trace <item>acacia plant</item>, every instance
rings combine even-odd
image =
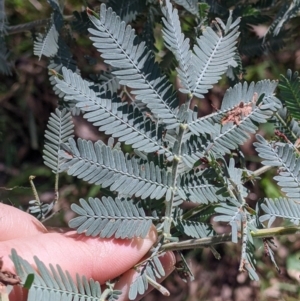
[[[239,271],[248,271],[250,279],[258,280],[254,251],[263,244],[275,265],[271,236],[299,232],[300,210],[299,199],[300,195],[299,120],[300,87],[298,74],[290,71],[279,82],[280,94],[277,93],[278,82],[267,80],[249,83],[243,81],[240,55],[245,39],[240,18],[230,11],[225,21],[217,17],[208,23],[209,5],[195,1],[173,1],[186,9],[195,26],[194,35],[188,38],[184,35],[181,22],[182,13],[168,0],[162,1],[158,4],[154,1],[121,1],[127,10],[120,8],[115,0],[101,5],[100,11],[87,8],[83,13],[75,13],[74,28],[88,35],[108,69],[92,78],[83,79],[61,32],[64,22],[62,11],[55,0],[48,0],[54,10],[46,34],[37,36],[34,45],[34,54],[50,58],[49,70],[50,80],[59,99],[58,108],[51,115],[45,135],[44,162],[56,175],[58,192],[58,175],[63,172],[101,187],[106,194],[100,198],[81,198],[78,204],[72,204],[71,208],[78,216],[69,222],[69,226],[86,235],[95,237],[128,239],[145,236],[153,224],[157,228],[158,240],[149,253],[147,259],[134,267],[140,274],[130,286],[129,299],[134,300],[138,294],[143,294],[150,283],[167,295],[169,293],[155,282],[165,274],[158,258],[168,250],[177,251],[183,259],[176,269],[184,279],[192,280],[193,276],[180,251],[187,249],[209,247],[217,259],[221,257],[213,246],[227,241],[241,246]],[[104,299],[115,300],[118,296],[111,283],[102,295],[99,283],[78,278],[76,284],[60,269],[48,269],[36,258],[38,273],[13,250],[12,256],[23,285],[30,287],[28,300],[50,300],[54,296],[59,300],[69,300],[73,297],[92,300]],[[248,190],[245,183],[258,180],[261,174],[273,167],[278,168],[275,178],[284,196],[277,199],[264,199],[251,209],[247,202]],[[265,166],[255,171],[249,171],[238,158],[242,156],[240,148],[258,129],[260,125],[268,122],[274,126],[276,135],[269,141],[257,134],[254,145]],[[195,105],[195,99],[199,103],[222,76],[230,78],[234,85],[227,90],[219,108],[208,115],[199,117],[202,110]],[[102,141],[93,142],[79,138],[74,140],[72,115],[78,114],[110,137],[107,144]],[[161,21],[163,42],[169,56],[177,67],[166,75],[156,60],[153,31],[153,25],[157,20]],[[284,7],[267,32],[269,41],[276,37],[287,20],[295,15],[300,3]],[[42,220],[50,214],[55,202],[59,202],[59,194],[50,205],[36,200],[30,202],[30,212]],[[143,33],[139,36],[129,23],[146,7],[150,9]],[[221,222],[231,226],[229,233],[217,233],[213,226]],[[280,227],[271,227],[276,217],[285,218],[293,224]],[[176,75],[180,81],[178,90],[170,81],[170,74]],[[264,41],[260,42],[260,50],[273,45]],[[193,209],[185,209],[186,201],[194,204]],[[117,7],[120,17],[112,9]]]

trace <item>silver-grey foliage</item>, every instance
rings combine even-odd
[[[200,171],[196,172],[192,171],[182,176],[177,192],[181,197],[182,199],[197,203],[201,203],[205,204],[219,202],[217,201],[225,200],[222,195],[217,193],[220,188],[216,186],[209,182],[209,181],[205,176],[205,172]]]
[[[160,199],[170,190],[171,180],[170,173],[163,169],[161,169],[152,162],[148,162],[144,163],[140,160],[133,157],[131,158],[119,150],[112,149],[104,144],[101,140],[94,144],[90,141],[77,139],[78,147],[73,139],[69,139],[69,143],[63,145],[63,150],[60,151],[60,156],[65,160],[61,167],[60,171],[67,170],[68,174],[78,177],[90,183],[100,184],[104,187],[110,187],[111,190],[116,191],[126,196],[130,196],[134,195],[143,199],[149,197],[153,199]]]
[[[175,211],[174,216],[174,224],[177,230],[183,234],[184,234],[192,238],[199,238],[212,236],[216,234],[212,227],[209,223],[205,223],[198,221],[199,217],[199,216],[193,220],[187,220],[183,218],[183,209],[179,209]]]
[[[146,5],[146,1],[132,0],[110,0],[105,4],[109,7],[111,7],[122,20],[123,21],[127,23],[131,22],[136,19],[137,15],[142,12],[144,11]]]
[[[224,113],[222,119],[220,113],[216,119],[215,117],[215,122],[221,125],[218,132],[211,134],[214,140],[210,148],[215,152],[224,154],[227,153],[246,142],[250,134],[256,133],[259,124],[267,122],[273,115],[282,106],[280,102],[274,95],[274,91],[277,85],[275,81],[264,80],[257,83],[256,84],[252,83],[248,86],[246,82],[243,84],[238,84],[233,87],[228,89],[224,97],[220,111]]]
[[[140,237],[145,238],[152,224],[154,217],[146,216],[143,208],[137,204],[134,204],[132,200],[122,199],[116,198],[115,200],[110,197],[103,197],[102,200],[95,198],[89,198],[88,203],[83,199],[79,199],[81,206],[74,204],[70,205],[72,210],[79,215],[79,216],[70,220],[69,227],[76,228],[78,233],[85,233],[86,236],[98,236],[105,238],[113,237],[122,239],[127,238]]]
[[[209,247],[217,255],[212,245],[215,237],[220,238],[209,221],[222,222],[231,227],[231,233],[226,235],[232,242],[241,244],[240,271],[247,270],[252,279],[258,279],[255,267],[253,233],[264,227],[262,222],[269,221],[269,227],[276,217],[287,218],[298,225],[300,216],[297,201],[300,195],[300,167],[298,152],[299,127],[296,120],[288,118],[289,112],[282,109],[282,103],[275,95],[277,81],[263,80],[256,83],[237,82],[226,91],[220,107],[205,116],[201,116],[201,105],[195,106],[195,102],[200,103],[210,89],[230,70],[233,79],[236,66],[242,69],[237,49],[240,18],[234,19],[231,11],[226,23],[217,17],[210,25],[198,24],[203,32],[193,40],[185,35],[181,25],[181,16],[169,0],[162,1],[154,7],[156,1],[121,1],[120,17],[107,5],[117,6],[116,0],[108,1],[108,5],[101,4],[99,14],[89,9],[81,14],[77,13],[75,23],[77,30],[90,33],[90,38],[105,64],[109,65],[105,73],[97,74],[87,80],[83,79],[70,51],[58,35],[61,27],[61,12],[55,0],[49,0],[54,10],[51,26],[55,26],[57,35],[50,32],[54,45],[47,47],[45,39],[38,42],[36,53],[51,56],[50,79],[56,94],[60,97],[59,107],[49,120],[44,155],[45,164],[56,173],[65,172],[89,183],[101,186],[102,198],[79,199],[79,204],[72,204],[71,208],[77,215],[68,224],[79,233],[92,237],[130,239],[137,237],[145,238],[153,224],[159,233],[158,240],[147,258],[135,266],[138,275],[130,286],[128,297],[132,300],[147,290],[149,283],[165,294],[169,293],[157,282],[165,273],[160,261],[168,246],[175,244],[182,235],[190,236],[192,244],[204,240],[202,246]],[[260,207],[266,212],[259,218],[259,213],[248,206],[249,188],[244,182],[255,180],[256,174],[246,168],[239,148],[258,130],[259,125],[270,121],[278,128],[277,137],[282,138],[286,134],[292,141],[268,142],[258,135],[255,146],[263,164],[278,168],[278,173],[274,178],[288,198],[273,202],[267,199]],[[123,21],[132,19],[143,5],[150,5],[152,10],[161,10],[162,34],[166,51],[173,55],[177,63],[180,98],[167,77],[159,67],[149,42],[142,41],[131,25]],[[73,126],[71,114],[81,113],[84,119],[110,137],[108,143],[73,138]],[[174,1],[197,17],[199,2],[191,0]],[[83,281],[86,289],[74,294],[84,294],[88,287],[98,289],[96,283]],[[34,204],[33,211],[43,214],[46,208]],[[58,295],[56,286],[49,282],[49,293]],[[51,267],[52,275],[62,279],[62,272]],[[42,277],[51,277],[39,261]],[[154,13],[150,17],[150,28],[158,19]],[[185,202],[194,203],[191,210],[185,208]],[[24,269],[29,269],[26,263],[20,262]],[[118,295],[113,293],[111,299],[116,299]],[[290,93],[287,81],[285,88]]]
[[[299,225],[300,221],[300,204],[296,201],[285,198],[279,197],[281,198],[270,199],[266,198],[262,204],[260,205],[263,210],[265,214],[260,216],[260,221],[263,222],[268,221],[268,227],[271,227],[276,218],[282,218],[290,220],[293,224],[298,225]]]
[[[54,57],[57,52],[59,47],[58,43],[60,31],[63,25],[63,18],[61,8],[58,1],[54,0],[48,0],[48,3],[52,6],[53,11],[48,28],[45,34],[39,33],[36,38],[34,42],[34,54],[38,56],[40,60],[42,56],[50,57]]]
[[[165,276],[165,272],[160,261],[158,256],[154,254],[150,259],[145,261],[145,262],[140,268],[140,273],[134,280],[130,286],[128,298],[129,297],[130,300],[135,300],[139,293],[140,296],[141,295],[145,293],[149,286],[149,281],[156,281],[156,279],[160,279],[161,277]]]
[[[268,143],[264,138],[259,135],[256,135],[258,142],[254,143],[257,151],[260,157],[264,159],[262,162],[264,165],[273,166],[279,167],[278,175],[274,176],[274,178],[278,183],[281,188],[282,192],[284,192],[289,199],[296,201],[298,201],[300,196],[300,161],[299,157],[295,153],[295,149],[292,144],[272,143]]]
[[[178,106],[177,99],[167,78],[163,75],[154,61],[154,57],[143,42],[139,42],[135,32],[130,25],[126,25],[111,9],[102,4],[99,16],[88,10],[88,15],[94,26],[90,31],[92,41],[106,63],[113,67],[112,74],[118,78],[120,84],[129,87],[134,98],[132,105],[122,101],[117,97],[107,98],[93,89],[93,83],[82,79],[80,75],[62,67],[62,76],[56,77],[56,90],[61,92],[65,102],[72,102],[83,113],[83,117],[106,134],[132,146],[140,158],[126,154],[121,151],[107,146],[101,140],[95,143],[80,139],[76,142],[72,139],[62,145],[60,155],[63,162],[59,169],[84,180],[102,186],[118,193],[117,203],[111,206],[113,214],[105,218],[103,212],[94,212],[103,201],[91,199],[89,203],[81,199],[81,208],[74,204],[73,209],[80,215],[70,223],[80,233],[105,237],[115,236],[125,238],[136,236],[135,232],[130,230],[130,223],[127,212],[121,210],[118,217],[120,198],[134,198],[164,200],[175,208],[184,201],[190,201],[202,204],[219,204],[214,211],[220,215],[214,220],[229,222],[232,228],[232,240],[238,243],[238,233],[244,227],[242,259],[252,278],[258,279],[254,269],[254,260],[249,252],[252,243],[248,225],[253,218],[246,209],[247,190],[243,186],[243,170],[234,167],[235,161],[231,160],[228,168],[225,161],[220,165],[217,160],[222,155],[230,152],[246,142],[250,135],[256,132],[259,124],[267,122],[281,106],[280,101],[273,95],[277,85],[276,81],[261,81],[255,84],[237,84],[226,92],[221,108],[215,113],[199,118],[197,108],[190,108],[191,96],[202,97],[219,80],[229,66],[233,66],[236,53],[235,45],[238,37],[239,19],[233,21],[231,15],[225,24],[219,19],[206,29],[191,51],[188,39],[182,33],[177,10],[173,8],[170,2],[166,0],[166,5],[162,7],[164,27],[163,34],[166,45],[174,54],[179,64],[177,69],[182,85],[181,92],[188,95],[189,99],[185,104]],[[174,224],[184,233],[192,237],[204,237],[209,234],[205,225],[195,220],[186,220],[179,216]],[[208,172],[194,172],[193,168],[199,159],[211,162],[215,174],[207,176]],[[144,291],[146,275],[132,285],[131,296]],[[163,156],[165,162],[160,164],[155,160],[155,156]],[[120,230],[119,226],[126,221],[129,230]],[[225,178],[217,177],[222,173],[226,174]],[[105,208],[110,203],[105,200]],[[172,163],[173,168],[167,167]]]
[[[54,173],[58,173],[60,167],[62,163],[61,159],[58,154],[62,143],[69,141],[67,140],[75,135],[73,130],[74,126],[72,122],[71,114],[65,109],[62,110],[56,109],[55,113],[52,113],[47,125],[47,129],[45,132],[45,136],[46,140],[44,148],[44,154],[43,158],[44,160],[44,164],[48,166]]]
[[[227,69],[230,64],[234,64],[233,59],[235,52],[235,44],[239,35],[238,30],[239,19],[235,21],[232,25],[230,21],[225,25],[220,19],[215,24],[217,29],[215,32],[212,28],[207,27],[202,36],[197,41],[197,45],[193,47],[194,52],[190,51],[189,39],[185,38],[181,30],[180,23],[177,10],[172,8],[171,3],[167,1],[166,6],[162,8],[164,16],[163,20],[165,27],[163,30],[163,35],[166,46],[173,52],[179,64],[177,71],[183,87],[179,90],[184,93],[189,93],[203,99],[205,92],[206,94],[213,84],[217,83],[221,76]],[[224,34],[222,31],[224,28]]]
[[[183,6],[186,10],[193,14],[197,16],[199,16],[198,7],[198,0],[175,0],[174,2],[179,5]]]
[[[300,127],[298,121],[291,116],[286,107],[284,107],[276,113],[276,115],[270,120],[274,125],[275,131],[277,130],[281,133],[285,135],[288,140],[292,143],[295,143],[300,135]]]
[[[38,56],[40,60],[42,56],[43,55],[47,57],[51,57],[55,55],[58,49],[58,39],[59,35],[56,29],[54,23],[50,28],[45,35],[39,34],[36,39],[34,43],[34,54]]]
[[[292,0],[294,1],[285,2],[281,7],[275,19],[271,25],[270,26],[266,34],[264,35],[270,35],[277,36],[282,29],[283,29],[286,22],[291,19],[296,17],[299,13],[300,9],[300,2],[297,0]]]
[[[96,29],[90,29],[92,43],[100,53],[101,51],[101,56],[107,64],[120,69],[112,72],[119,78],[121,84],[125,85],[131,88],[136,100],[145,103],[152,112],[154,114],[161,118],[163,122],[175,126],[178,122],[174,110],[177,100],[173,93],[172,88],[166,77],[161,75],[157,63],[155,63],[153,54],[146,47],[144,42],[137,44],[137,37],[134,30],[130,25],[126,25],[111,9],[102,4],[100,10],[100,14],[98,19],[93,14],[88,14]]]
[[[82,116],[95,126],[98,126],[100,131],[104,131],[107,135],[111,135],[121,141],[131,145],[138,150],[149,152],[158,151],[161,153],[168,152],[171,156],[171,152],[165,149],[162,144],[162,131],[161,127],[157,127],[150,118],[145,118],[138,109],[116,97],[109,99],[102,98],[96,94],[94,90],[90,88],[90,83],[82,79],[80,75],[72,72],[64,67],[62,69],[63,75],[63,79],[57,79],[57,83],[56,88],[63,92],[65,101],[74,101],[76,107],[86,114]]]
[[[84,277],[80,277],[77,273],[76,282],[74,281],[68,272],[63,271],[59,264],[55,267],[50,264],[48,269],[36,256],[34,259],[37,269],[36,270],[25,260],[20,257],[13,248],[11,257],[16,269],[16,271],[21,280],[21,283],[24,284],[28,276],[33,277],[33,281],[30,287],[28,295],[28,300],[35,301],[51,301],[80,300],[88,300],[95,301],[100,299],[102,293],[100,283],[91,279],[89,280]],[[112,291],[110,295],[120,294],[120,291]]]

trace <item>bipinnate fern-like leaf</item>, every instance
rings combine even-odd
[[[246,142],[251,134],[255,133],[260,123],[264,123],[274,115],[281,107],[281,103],[274,95],[274,91],[277,85],[275,81],[264,80],[254,84],[240,83],[231,88],[226,91],[220,110],[217,112],[204,117],[197,118],[197,114],[190,114],[187,125],[193,134],[182,146],[182,159],[184,163],[191,167],[201,158],[206,156],[209,150],[218,155],[223,155],[230,152]]]
[[[286,22],[298,15],[298,14],[300,10],[300,2],[298,1],[293,1],[289,2],[282,2],[282,4],[281,8],[275,17],[273,22],[270,26],[266,35],[270,35],[277,36],[281,30],[284,26]]]
[[[56,77],[57,85],[57,89],[64,93],[64,100],[69,101],[74,101],[77,107],[84,113],[83,117],[96,126],[99,126],[99,130],[106,134],[119,139],[119,141],[132,145],[135,149],[146,152],[151,152],[166,153],[170,160],[172,160],[172,153],[165,148],[162,144],[162,127],[157,125],[149,118],[145,118],[139,110],[126,102],[122,102],[120,98],[114,97],[111,99],[104,99],[99,97],[91,87],[91,83],[82,79],[80,75],[72,72],[63,67],[62,69],[63,75],[63,79]]]
[[[193,238],[201,238],[206,237],[213,234],[213,233],[212,229],[210,225],[195,221],[183,220],[182,220],[177,223],[176,228],[177,230],[186,235]]]
[[[115,191],[125,196],[135,196],[144,199],[148,197],[155,199],[159,199],[165,195],[170,195],[171,189],[171,174],[164,169],[155,166],[153,162],[144,162],[133,157],[131,159],[120,150],[112,149],[104,144],[102,141],[98,141],[94,144],[90,141],[79,139],[77,141],[77,146],[73,139],[69,139],[68,144],[63,144],[63,148],[59,153],[64,162],[61,166],[61,170],[67,171],[69,175],[73,175],[90,183],[101,184],[103,188],[110,187],[110,191]]]
[[[52,62],[56,64],[61,66],[59,70],[60,73],[63,66],[68,69],[79,74],[80,72],[77,66],[77,62],[74,60],[73,55],[69,47],[65,41],[64,42],[63,38],[59,37],[58,40],[58,50],[55,55],[50,61],[50,63]],[[50,67],[47,68],[50,69]]]
[[[167,0],[164,7],[162,5],[162,12],[164,16],[162,19],[164,26],[162,32],[165,44],[168,49],[173,52],[175,57],[178,62],[179,66],[177,70],[178,75],[184,88],[181,88],[180,91],[184,93],[191,93],[193,86],[193,77],[195,73],[195,66],[192,65],[192,54],[189,43],[189,39],[184,37],[184,35],[181,30],[181,27],[177,9],[173,9],[173,7],[169,0]]]
[[[249,273],[250,279],[257,281],[259,281],[259,277],[255,270],[256,260],[254,256],[255,250],[255,248],[252,242],[248,239],[243,241],[243,248],[241,262],[239,270],[242,272],[246,269]],[[251,237],[251,235],[247,235],[247,233],[243,236],[246,238],[247,236],[247,238]]]
[[[267,227],[270,228],[276,218],[282,218],[290,220],[293,224],[298,225],[300,224],[300,204],[296,201],[289,199],[281,197],[278,198],[272,199],[265,198],[263,203],[260,206],[266,214],[261,215],[259,219],[261,223],[262,222],[268,221],[268,223]]]
[[[260,134],[256,135],[257,142],[254,143],[255,148],[260,158],[264,159],[261,163],[264,165],[277,167],[281,167],[283,163],[281,161],[277,152],[278,144],[277,145],[274,143],[266,141]],[[280,147],[284,147],[282,143]],[[287,145],[286,146],[287,148],[291,148]]]
[[[39,33],[34,43],[34,54],[38,56],[40,60],[42,55],[48,57],[53,57],[57,52],[59,47],[58,42],[59,37],[59,33],[64,23],[62,12],[61,8],[58,1],[52,0],[48,0],[48,2],[51,6],[53,10],[49,27],[48,26],[47,32],[43,35]]]
[[[106,4],[107,6],[112,8],[121,19],[123,21],[127,23],[129,23],[135,20],[138,14],[140,14],[144,12],[146,7],[146,1],[142,0],[109,0]]]
[[[52,24],[48,31],[45,35],[39,33],[35,41],[34,42],[34,55],[38,56],[40,60],[42,56],[43,55],[47,57],[51,57],[55,55],[58,49],[58,39],[59,35],[54,24]]]
[[[281,74],[279,83],[280,93],[280,97],[282,101],[286,106],[289,112],[295,119],[300,120],[300,80],[299,73],[297,72],[291,73],[293,72],[289,69],[287,72],[286,76],[282,75]]]
[[[33,276],[33,281],[28,292],[28,300],[33,301],[51,301],[55,300],[59,301],[72,300],[88,300],[95,301],[101,299],[101,287],[99,282],[92,280],[94,279],[87,280],[85,276],[80,277],[77,273],[76,282],[73,280],[68,272],[64,272],[58,264],[55,268],[51,263],[48,269],[35,255],[34,259],[37,269],[37,271],[25,260],[20,257],[13,248],[11,257],[16,269],[17,274],[20,278],[23,286],[29,274]],[[111,291],[110,295],[119,295],[121,291]]]
[[[298,121],[292,117],[292,116],[285,106],[284,107],[276,113],[276,114],[270,121],[274,124],[275,130],[275,135],[283,142],[289,142],[294,144],[300,136],[300,127]]]
[[[182,163],[186,165],[190,169],[192,169],[195,163],[207,155],[206,153],[207,149],[211,146],[210,137],[207,135],[200,135],[202,136],[191,135],[189,139],[184,143],[182,145],[181,149],[181,153]]]
[[[45,203],[35,200],[31,200],[30,202],[29,200],[29,205],[28,210],[31,215],[35,216],[38,220],[42,220],[44,219],[50,214],[53,209],[55,202],[55,201],[50,202],[52,203]]]
[[[247,270],[251,279],[254,280],[258,281],[260,279],[259,278],[255,270],[255,265],[256,261],[253,254],[255,250],[255,245],[254,247],[253,239],[251,233],[253,222],[256,218],[246,214],[246,211],[243,211],[242,214],[243,215],[241,227],[241,238],[242,246],[240,264],[239,270],[242,271]],[[255,226],[254,230],[258,229]]]
[[[177,192],[182,198],[182,199],[197,203],[207,204],[210,203],[215,203],[225,199],[222,195],[217,193],[220,188],[209,182],[205,175],[207,171],[196,171],[192,170],[181,177],[180,181],[180,185],[178,185]]]
[[[232,23],[232,17],[230,16],[226,25],[218,18],[213,24],[215,31],[210,27],[207,27],[203,34],[200,38],[197,38],[197,44],[193,46],[194,54],[192,60],[192,64],[196,71],[193,77],[193,87],[192,94],[199,98],[204,98],[204,94],[208,92],[208,89],[212,88],[213,84],[217,83],[221,76],[227,69],[231,65],[235,65],[233,59],[235,54],[237,38],[239,34],[238,29],[239,19]]]
[[[210,236],[212,236],[216,233],[213,230],[212,226],[208,224],[196,221],[190,220],[185,220],[180,218],[174,221],[177,230],[181,232],[181,233],[193,238],[202,238]]]
[[[223,189],[227,192],[223,195],[235,195],[237,199],[238,199],[240,203],[243,203],[242,198],[244,198],[248,196],[248,191],[246,187],[244,185],[244,181],[243,176],[244,172],[247,172],[247,170],[235,167],[236,164],[234,159],[230,157],[229,164],[222,158],[219,160],[222,160],[224,164],[222,166],[224,173],[225,177],[223,177],[223,183],[221,190]],[[219,173],[217,168],[216,172],[219,176],[221,174]]]
[[[274,81],[263,80],[255,84],[252,82],[249,86],[246,82],[243,84],[236,84],[233,88],[229,88],[226,92],[223,99],[221,107],[218,111],[206,116],[199,118],[197,116],[197,109],[194,109],[193,113],[190,109],[188,120],[188,126],[191,132],[197,135],[206,133],[211,135],[214,139],[217,147],[221,149],[232,143],[232,146],[224,152],[234,149],[239,145],[243,144],[249,137],[247,133],[253,133],[256,131],[258,123],[264,123],[281,107],[281,103],[274,95],[274,91],[277,85],[278,84]],[[260,98],[260,103],[257,102]]]
[[[189,12],[194,15],[199,16],[198,7],[199,4],[197,0],[174,0],[175,3],[182,6],[183,7]]]
[[[149,283],[153,282],[154,284],[155,282],[157,286],[161,286],[157,283],[156,283],[156,279],[165,276],[165,272],[158,255],[153,255],[142,265],[138,267],[139,274],[131,284],[130,287],[128,296],[130,300],[135,300],[139,294],[140,295],[141,295],[145,293],[148,288],[149,284]]]
[[[178,121],[174,110],[177,106],[178,101],[173,92],[172,87],[166,77],[161,75],[158,65],[155,61],[151,51],[148,50],[144,42],[137,44],[137,37],[134,30],[130,25],[126,25],[109,7],[107,10],[105,4],[101,4],[100,11],[100,15],[96,17],[94,12],[88,10],[88,14],[96,29],[88,29],[92,35],[90,38],[94,43],[93,44],[100,53],[105,63],[120,69],[112,72],[120,79],[120,84],[125,85],[131,88],[131,93],[135,94],[135,101],[139,101],[145,103],[154,115],[155,114],[163,122],[173,128],[178,126]]]
[[[257,274],[255,270],[255,264],[256,262],[253,254],[255,249],[253,244],[253,240],[250,232],[252,229],[251,225],[251,221],[255,219],[250,216],[250,214],[245,209],[243,205],[238,202],[233,198],[228,198],[229,202],[225,203],[220,203],[218,207],[215,208],[215,211],[221,215],[219,215],[214,217],[214,221],[228,222],[231,227],[232,242],[237,243],[238,241],[238,233],[241,233],[241,238],[242,248],[240,266],[239,270],[242,271],[247,270],[251,279],[258,281],[259,279]]]
[[[223,155],[235,149],[240,145],[244,144],[249,138],[249,134],[255,133],[259,124],[267,122],[277,110],[281,108],[281,103],[273,94],[277,84],[275,81],[271,82],[272,81],[265,80],[255,84],[253,83],[248,86],[247,83],[235,85],[233,88],[229,88],[225,94],[219,114],[213,116],[214,120],[219,126],[219,131],[211,134],[213,141],[209,147],[212,151]]]
[[[219,222],[217,221],[226,222],[231,226],[232,234],[232,242],[237,243],[238,241],[238,232],[241,228],[242,223],[244,219],[244,216],[242,210],[240,210],[241,206],[235,199],[231,198],[230,199],[230,203],[220,203],[218,207],[215,208],[215,211],[221,215],[219,215],[214,217],[214,221]]]
[[[263,158],[262,164],[269,166],[279,167],[278,175],[274,176],[274,178],[278,183],[282,190],[289,199],[296,201],[298,201],[300,196],[300,161],[299,157],[295,154],[295,150],[293,145],[289,144],[275,143],[268,143],[262,136],[258,135],[256,137],[258,142],[253,143],[258,153],[259,157]]]
[[[221,214],[214,217],[214,221],[227,222],[231,227],[232,242],[238,243],[238,234],[241,233],[241,247],[242,245],[240,264],[239,270],[242,271],[247,270],[251,279],[258,281],[259,279],[257,274],[255,270],[255,264],[256,262],[253,253],[255,249],[253,243],[252,235],[251,234],[251,230],[256,230],[257,228],[256,224],[254,225],[256,218],[251,215],[246,208],[245,204],[246,204],[242,197],[243,192],[235,191],[232,188],[232,192],[233,197],[227,198],[227,202],[222,202],[215,208],[215,212]],[[238,185],[231,184],[236,187],[235,188],[237,191],[239,189]],[[233,172],[229,170],[227,177]],[[232,169],[232,165],[228,168]]]
[[[62,73],[62,68],[64,67],[80,75],[80,71],[77,66],[76,62],[73,58],[73,56],[68,46],[64,40],[60,36],[58,42],[58,50],[54,57],[51,58],[48,66],[49,72],[48,71],[49,76],[49,80],[52,86],[54,93],[61,99],[63,99],[65,95],[63,92],[56,87],[56,81],[55,79],[57,75]],[[80,109],[76,107],[74,102],[70,101],[67,102],[63,101],[59,101],[59,108],[66,108],[70,111],[73,116],[76,116],[80,114]]]
[[[69,228],[76,228],[79,234],[83,233],[87,236],[99,236],[104,238],[108,238],[112,237],[124,239],[126,238],[130,239],[134,237],[140,237],[145,238],[152,224],[154,217],[146,216],[143,208],[137,204],[134,204],[132,200],[123,199],[122,200],[118,198],[114,199],[110,197],[102,197],[102,199],[94,198],[89,198],[88,202],[83,199],[79,200],[81,206],[72,203],[71,209],[80,216],[78,216],[69,221]]]
[[[180,66],[177,69],[178,75],[181,80],[183,87],[179,90],[184,93],[188,93],[203,99],[205,93],[220,79],[222,74],[226,71],[229,66],[236,64],[233,59],[235,55],[235,45],[237,41],[239,19],[232,23],[232,19],[230,15],[226,25],[222,21],[218,19],[214,23],[216,30],[214,31],[211,27],[207,27],[202,36],[197,41],[197,45],[194,46],[194,53],[190,52],[189,39],[185,39],[181,29],[178,13],[176,9],[173,10],[171,4],[168,0],[165,7],[162,7],[162,11],[165,17],[163,20],[164,24],[163,35],[166,47],[173,52]]]
[[[47,125],[47,129],[45,132],[45,136],[46,140],[43,153],[44,164],[51,168],[54,173],[58,173],[60,166],[62,162],[58,155],[60,149],[60,145],[68,141],[68,139],[74,136],[74,129],[73,131],[74,126],[70,112],[68,112],[66,108],[62,110],[56,109],[54,114],[53,112],[50,117]]]
[[[154,30],[155,24],[156,8],[150,6],[147,13],[147,17],[146,21],[143,26],[143,30],[141,34],[140,35],[141,40],[145,41],[145,43],[146,47],[154,53],[157,53],[158,51],[155,44],[155,37]]]
[[[110,72],[103,71],[95,78],[96,77],[92,77],[92,79],[95,83],[95,85],[91,85],[91,88],[94,88],[101,93],[102,92],[107,93],[108,91],[112,95],[117,92],[120,88],[120,84],[118,78]]]
[[[218,133],[219,129],[220,129],[219,125],[215,122],[215,117],[219,115],[219,114],[224,115],[224,112],[216,112],[200,118],[198,118],[198,108],[196,105],[193,110],[189,109],[187,110],[187,114],[186,123],[187,121],[189,131],[191,132],[195,135],[204,134],[208,134],[212,135],[214,133]]]

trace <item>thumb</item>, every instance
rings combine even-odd
[[[10,240],[15,238],[29,236],[48,232],[42,223],[41,223],[34,217],[29,214],[18,209],[12,206],[6,205],[0,202],[0,241]]]
[[[13,263],[9,256],[12,248],[16,249],[17,253],[36,268],[33,258],[34,254],[47,266],[51,263],[54,265],[60,265],[63,271],[68,271],[73,279],[76,280],[76,274],[83,275],[88,279],[92,278],[96,281],[103,283],[108,280],[113,279],[126,271],[138,262],[148,251],[156,240],[156,232],[153,227],[145,239],[136,238],[131,240],[105,239],[87,237],[83,235],[79,235],[73,231],[66,233],[49,233],[6,241],[0,243],[0,256],[2,256],[3,264],[2,271],[15,273]],[[10,300],[17,300],[19,301],[23,299],[23,293],[18,287],[14,287],[14,289],[10,295]]]
[[[83,234],[79,235],[74,230],[66,233],[49,233],[6,241],[0,243],[0,256],[3,256],[3,270],[10,271],[14,271],[13,263],[9,257],[12,248],[16,249],[17,253],[35,267],[33,256],[37,256],[47,267],[51,262],[54,266],[58,264],[64,270],[68,270],[72,278],[76,280],[76,274],[85,275],[87,279],[92,278],[101,283],[114,278],[125,272],[134,265],[145,255],[156,240],[156,230],[152,228],[145,239],[135,238],[131,240],[110,239],[106,239],[87,237]]]

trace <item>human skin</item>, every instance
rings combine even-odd
[[[136,264],[145,256],[151,247],[156,242],[157,236],[154,226],[149,232],[146,239],[136,238],[128,240],[112,239],[106,239],[87,237],[83,234],[78,234],[74,231],[60,231],[60,229],[48,231],[40,222],[30,215],[16,208],[0,203],[0,257],[2,256],[3,264],[2,271],[7,271],[15,274],[14,266],[9,256],[13,247],[19,255],[30,263],[35,267],[33,256],[37,256],[47,267],[50,263],[54,265],[59,264],[63,270],[67,270],[74,279],[77,273],[85,276],[89,279],[92,278],[102,284],[109,280],[122,275],[116,284],[115,289],[122,290],[122,294],[118,300],[122,301],[127,299],[129,287],[132,280],[136,275],[131,269]],[[161,259],[167,276],[174,270],[175,259],[173,253],[169,252],[164,255]],[[12,301],[27,300],[20,287],[15,286],[8,299]]]

